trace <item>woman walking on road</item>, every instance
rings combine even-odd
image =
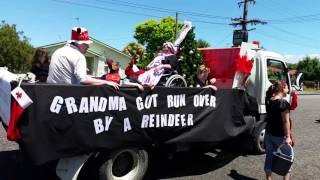
[[[284,144],[282,143],[292,144],[292,140],[290,136],[291,132],[290,131],[290,122],[289,118],[290,108],[290,104],[284,99],[287,95],[288,91],[288,85],[283,81],[276,82],[271,86],[270,86],[266,94],[266,106],[267,116],[266,121],[267,119],[265,139],[266,152],[266,156],[264,168],[266,175],[267,180],[271,180],[272,170],[271,172],[273,152],[277,149],[279,145]],[[285,180],[289,180],[289,173],[282,178]]]

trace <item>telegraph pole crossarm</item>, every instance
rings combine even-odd
[[[248,40],[248,31],[247,26],[248,24],[253,25],[261,24],[265,24],[268,23],[257,19],[248,19],[248,3],[252,3],[253,5],[255,4],[255,0],[243,0],[239,2],[238,1],[239,9],[243,3],[244,6],[243,11],[243,16],[239,18],[233,18],[231,19],[232,23],[228,24],[233,26],[235,27],[240,26],[243,28],[236,30],[234,30],[233,39],[234,46],[237,46],[241,44],[241,42],[247,42]],[[253,30],[252,28],[251,30]]]

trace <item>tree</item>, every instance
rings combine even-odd
[[[289,70],[296,70],[297,68],[297,64],[292,63],[288,63],[287,65]]]
[[[141,44],[134,42],[130,42],[123,50],[124,53],[129,55],[131,56],[135,54],[140,55],[138,56],[142,56],[145,50],[143,46]]]
[[[179,61],[180,59],[179,67],[180,65],[179,73],[185,75],[188,85],[191,86],[195,85],[196,75],[197,68],[202,64],[203,64],[203,57],[201,56],[197,46],[198,45],[196,40],[195,39],[194,26],[188,33],[184,41],[181,43],[179,53]]]
[[[145,52],[145,58],[142,59],[139,63],[146,65],[153,59],[159,50],[161,50],[163,43],[168,41],[173,42],[175,35],[175,21],[176,20],[171,17],[166,17],[162,19],[159,22],[155,20],[150,20],[140,24],[135,28],[135,32],[134,36],[137,41],[144,46],[145,46],[146,51]]]
[[[297,70],[303,72],[304,78],[306,80],[312,80],[310,81],[316,80],[320,80],[320,75],[319,77],[320,71],[320,63],[318,58],[311,58],[308,56],[302,59],[302,60],[298,62],[297,66]]]
[[[139,58],[138,59],[139,63],[144,58],[144,54],[145,50],[143,46],[140,44],[135,42],[131,42],[123,49],[122,53],[123,51],[124,53],[129,55],[132,56],[135,54],[137,54]]]
[[[210,44],[206,41],[202,39],[198,39],[197,42],[197,48],[205,48],[210,47]]]
[[[137,39],[138,43],[140,43],[146,47],[146,51],[145,56],[140,63],[147,65],[155,56],[162,48],[163,43],[168,42],[173,42],[175,39],[175,19],[171,17],[165,17],[158,22],[154,20],[150,20],[138,25],[135,30],[135,35],[133,36]],[[196,70],[199,65],[203,63],[203,59],[197,49],[197,42],[195,39],[194,28],[192,28],[187,35],[183,42],[180,44],[178,53],[177,55],[179,60],[179,73],[186,76],[186,78],[188,85],[194,85],[196,76]],[[184,25],[179,22],[178,27],[180,28]]]
[[[8,70],[15,73],[21,73],[26,72],[30,69],[32,57],[34,52],[34,48],[30,45],[28,41],[29,41],[27,37],[25,36],[23,31],[19,31],[19,33],[16,29],[16,25],[10,25],[8,24],[4,21],[2,21],[0,25],[0,66],[4,66],[8,67]]]

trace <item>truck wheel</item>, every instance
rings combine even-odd
[[[261,123],[257,128],[254,135],[253,140],[253,148],[254,152],[259,153],[257,154],[261,154],[265,153],[265,146],[264,142],[265,132],[265,125],[266,125],[265,123]]]
[[[102,164],[99,169],[99,179],[102,180],[141,180],[145,174],[147,170],[148,164],[148,154],[145,150],[137,149],[133,148],[135,149],[124,149],[111,153],[108,159],[104,162]]]

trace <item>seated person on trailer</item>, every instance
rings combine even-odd
[[[138,76],[138,82],[139,82],[144,85],[147,85],[153,88],[155,86],[158,84],[162,76],[166,74],[166,70],[175,70],[177,66],[176,52],[177,52],[176,48],[172,43],[168,42],[163,44],[163,49],[162,53],[159,53],[154,59],[147,67],[148,70]]]
[[[139,56],[140,55],[135,54],[133,55],[132,55],[131,59],[128,65],[125,70],[125,75],[126,75],[128,79],[135,81],[137,81],[139,75],[144,73],[145,71],[141,69],[138,68],[137,65],[136,66]]]
[[[108,68],[108,70],[105,75],[104,75],[100,78],[107,81],[111,81],[116,83],[121,86],[131,86],[136,87],[141,91],[145,90],[144,89],[142,85],[138,83],[132,82],[128,79],[124,73],[125,72],[120,71],[119,68],[120,64],[117,62],[112,61],[114,60],[107,59],[106,65]]]
[[[199,87],[212,88],[213,90],[217,90],[217,87],[213,85],[216,81],[216,79],[214,78],[208,79],[208,74],[210,73],[210,69],[204,65],[200,65],[197,70],[197,78],[195,87]]]

